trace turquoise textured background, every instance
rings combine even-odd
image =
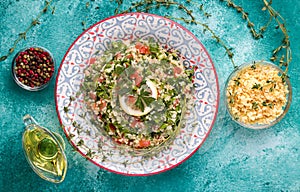
[[[219,113],[215,124],[210,135],[202,147],[189,159],[172,170],[156,175],[145,177],[131,177],[114,174],[99,168],[74,151],[70,144],[67,144],[66,152],[68,160],[69,168],[64,182],[60,184],[53,184],[39,178],[31,169],[26,161],[23,153],[21,140],[24,129],[22,118],[27,113],[31,114],[41,125],[61,134],[65,138],[56,114],[54,95],[55,80],[51,82],[50,86],[39,92],[29,92],[21,89],[13,81],[11,77],[11,64],[13,54],[6,60],[0,63],[0,117],[1,121],[0,150],[0,191],[152,191],[291,191],[300,192],[300,117],[299,113],[300,99],[300,70],[298,65],[300,61],[300,18],[300,1],[287,0],[273,1],[273,6],[286,20],[290,36],[293,60],[290,66],[289,74],[293,89],[293,100],[289,112],[283,120],[272,128],[257,131],[244,128],[231,121],[225,110],[223,92],[225,80],[233,69],[225,53],[224,49],[211,38],[209,33],[202,33],[203,29],[199,26],[179,22],[197,36],[207,49],[211,56],[218,73],[221,95]],[[118,6],[115,2],[100,0],[72,1],[54,0],[51,5],[57,8],[53,16],[49,11],[40,18],[41,24],[30,30],[25,41],[21,41],[17,46],[16,51],[28,46],[39,45],[49,49],[53,54],[57,62],[56,72],[65,53],[76,37],[83,32],[82,20],[88,26],[114,14],[114,9]],[[200,11],[194,13],[200,21],[207,23],[233,50],[235,54],[234,59],[238,65],[248,61],[266,59],[271,56],[271,50],[279,45],[282,35],[273,25],[260,40],[254,40],[240,15],[221,1],[199,0],[196,4],[186,5],[190,7],[202,4],[206,12],[213,14],[207,20]],[[20,32],[22,33],[43,7],[46,2],[35,0],[31,1],[21,0],[1,0],[0,5],[0,56],[5,55]],[[268,13],[260,11],[263,5],[261,0],[235,0],[237,4],[242,5],[249,14],[250,19],[260,28],[268,19]],[[170,9],[151,10],[150,12],[159,15],[167,14],[176,17],[185,16],[183,12],[171,7]],[[124,1],[124,8],[128,7],[131,1]],[[87,8],[86,2],[91,3]]]

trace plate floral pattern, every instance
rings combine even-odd
[[[195,153],[199,147],[203,144],[213,126],[218,111],[219,95],[219,89],[217,75],[211,59],[205,48],[197,38],[189,31],[177,23],[173,21],[160,16],[146,13],[128,13],[111,17],[101,21],[92,26],[80,35],[69,48],[61,63],[56,81],[55,94],[57,113],[66,135],[71,143],[77,150],[82,155],[98,166],[110,171],[121,174],[138,176],[156,174],[170,169],[181,163]],[[153,37],[161,46],[178,50],[183,58],[185,67],[196,66],[194,74],[193,83],[195,88],[194,103],[194,107],[190,110],[186,125],[182,128],[172,144],[161,152],[153,156],[146,157],[132,155],[116,148],[112,140],[102,134],[97,127],[88,121],[89,117],[84,115],[84,104],[81,97],[77,95],[84,78],[84,69],[90,64],[95,62],[95,55],[101,55],[109,46],[111,42],[119,40],[125,41],[138,39],[145,40]]]

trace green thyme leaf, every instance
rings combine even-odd
[[[251,64],[251,69],[255,70],[256,68],[255,62],[252,66]]]
[[[238,78],[233,81],[235,81],[235,85],[239,86],[240,85],[240,81],[238,80],[240,80],[239,76]]]
[[[263,106],[267,106],[267,105],[266,101],[263,101],[262,104]]]
[[[32,23],[33,26],[40,24],[40,21],[36,20],[33,20]]]
[[[13,47],[9,49],[9,53],[13,53],[14,52],[14,48]]]
[[[56,6],[52,7],[52,11],[51,14],[53,15],[55,13],[56,7],[54,7]]]
[[[72,124],[75,128],[77,126],[77,122],[75,121],[73,121]]]
[[[68,107],[64,107],[63,111],[64,109],[64,113],[65,111],[66,113],[70,110],[69,109]]]
[[[71,133],[69,135],[69,139],[73,139],[71,138],[75,137],[75,135]]]
[[[25,40],[26,40],[26,32],[21,32],[23,33],[19,33],[19,37]]]
[[[74,96],[70,96],[69,100],[70,98],[70,101],[75,101],[76,98]]]
[[[253,102],[252,105],[252,109],[258,109],[258,103],[257,102]]]
[[[260,89],[261,91],[262,88],[260,84],[255,83],[252,88],[253,89]]]
[[[7,58],[7,56],[3,56],[0,58],[0,62],[6,60]]]
[[[77,146],[80,146],[84,144],[84,141],[81,139],[77,144]]]

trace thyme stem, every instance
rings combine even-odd
[[[260,33],[256,31],[254,27],[255,25],[250,19],[248,15],[249,15],[242,7],[236,4],[231,0],[221,0],[219,1],[224,1],[226,2],[228,7],[230,7],[234,8],[237,12],[241,14],[243,19],[246,20],[248,28],[249,28],[252,35],[254,39],[259,39],[263,37],[263,35],[262,35],[264,31],[265,30],[261,30],[261,32]]]
[[[242,14],[242,18],[246,20],[247,21],[247,25],[250,29],[250,31],[255,39],[263,38],[263,34],[269,26],[273,20],[274,19],[282,33],[283,33],[284,37],[281,44],[275,49],[273,51],[272,57],[269,59],[272,61],[276,61],[278,58],[278,54],[280,50],[285,49],[286,53],[280,57],[279,64],[280,66],[284,66],[286,67],[284,71],[284,76],[287,76],[289,65],[292,59],[292,52],[290,46],[290,42],[288,32],[286,28],[286,23],[284,18],[271,6],[272,2],[272,0],[268,1],[269,0],[263,0],[264,4],[262,11],[266,11],[267,10],[270,16],[268,22],[264,26],[260,28],[260,32],[257,32],[254,28],[254,23],[250,21],[248,14],[242,7],[237,5],[231,0],[220,0],[227,2],[227,6],[236,9],[237,11],[238,12]]]
[[[119,12],[121,13],[125,13],[130,12],[134,10],[138,11],[136,12],[141,12],[140,8],[141,9],[143,9],[147,12],[152,8],[160,8],[160,6],[164,6],[164,7],[168,8],[171,6],[175,6],[179,8],[177,9],[182,9],[191,19],[193,23],[195,21],[195,17],[192,13],[193,11],[188,9],[187,7],[180,3],[174,1],[166,0],[145,0],[136,3],[132,3],[132,6],[131,6],[126,10]],[[119,6],[118,7],[119,9]]]
[[[41,16],[45,13],[46,13],[49,8],[49,6],[52,10],[52,14],[54,14],[55,7],[51,7],[51,4],[53,0],[49,0],[51,1],[45,1],[45,5],[41,11],[39,13],[35,19],[33,19],[29,26],[28,26],[24,32],[19,33],[18,37],[14,42],[12,47],[10,48],[9,49],[7,54],[0,57],[0,62],[1,62],[7,59],[14,51],[17,45],[22,39],[26,40],[26,36],[29,31],[35,26],[39,24],[40,24],[39,20]]]
[[[212,34],[212,38],[214,38],[217,42],[218,43],[225,49],[228,56],[230,60],[233,65],[234,69],[235,68],[237,67],[233,59],[234,54],[233,53],[231,48],[228,48],[222,39],[217,35],[216,34],[208,25],[198,21],[194,21],[195,24],[201,25],[204,29],[208,31]],[[191,20],[188,20],[183,18],[167,17],[174,20],[181,20],[187,23],[191,22]]]
[[[292,52],[290,46],[290,42],[288,32],[287,32],[285,19],[272,7],[271,8],[272,1],[273,0],[271,0],[268,2],[267,0],[263,0],[265,7],[268,11],[271,17],[274,18],[279,27],[282,32],[284,36],[284,38],[281,45],[276,49],[280,50],[282,48],[286,50],[285,59],[282,64],[286,67],[284,74],[287,75],[287,74],[289,67],[289,63],[291,62],[292,58]],[[276,55],[278,52],[279,51],[275,51],[272,56],[276,56]]]

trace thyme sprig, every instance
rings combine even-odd
[[[115,14],[122,13],[126,13],[134,11],[140,12],[144,11],[149,13],[150,9],[155,8],[157,9],[161,7],[169,8],[172,6],[176,7],[180,10],[183,10],[190,18],[192,23],[196,23],[196,19],[194,15],[193,14],[193,10],[191,9],[189,9],[182,3],[175,2],[171,0],[142,0],[138,2],[133,2],[129,8],[123,11],[121,11],[119,10],[120,6],[120,1],[116,0],[118,2],[118,6],[115,11]],[[191,2],[190,0],[186,2]]]
[[[193,22],[197,25],[201,25],[203,28],[203,33],[207,32],[206,31],[210,32],[212,36],[211,37],[216,40],[216,42],[220,44],[226,51],[226,53],[232,64],[233,64],[234,68],[238,67],[237,66],[234,61],[233,58],[234,54],[231,47],[228,47],[222,39],[206,24],[199,21],[195,21]],[[165,17],[168,18],[175,20],[179,20],[183,21],[188,24],[191,23],[192,23],[192,21],[184,18],[183,17],[179,18],[167,16]]]
[[[45,6],[43,8],[39,13],[36,18],[32,19],[31,23],[30,24],[26,29],[25,31],[18,34],[18,37],[14,42],[12,46],[13,47],[10,47],[6,55],[1,56],[0,58],[0,62],[4,61],[5,60],[14,52],[17,45],[21,40],[26,40],[27,36],[27,34],[31,29],[37,25],[41,24],[40,19],[42,15],[46,13],[50,8],[51,10],[51,14],[54,14],[56,9],[55,8],[54,6],[51,6],[51,4],[53,0],[49,0],[51,1],[45,1]]]
[[[116,8],[114,13],[117,14],[118,14],[122,4],[123,4],[123,0],[115,0],[117,4],[118,5],[117,8]],[[114,0],[110,0],[112,3]]]
[[[236,4],[231,0],[219,0],[221,1],[225,1],[227,4],[227,6],[232,8],[236,10],[237,12],[241,14],[243,19],[246,20],[247,24],[248,29],[249,28],[252,35],[254,39],[258,39],[263,37],[263,34],[265,31],[270,22],[270,18],[267,24],[263,27],[261,28],[260,32],[257,32],[254,27],[256,25],[250,20],[249,16],[249,13],[245,11],[242,7]]]
[[[280,46],[273,50],[273,54],[270,60],[275,61],[278,59],[278,55],[280,51],[280,50],[285,49],[285,55],[282,55],[279,60],[279,64],[280,66],[284,66],[286,67],[284,75],[285,77],[287,74],[290,61],[291,63],[292,57],[292,52],[290,46],[290,42],[289,38],[288,31],[286,28],[286,23],[284,18],[271,6],[272,2],[272,0],[271,0],[268,2],[267,0],[263,0],[265,5],[262,10],[267,10],[272,18],[276,21],[277,25],[276,29],[277,28],[279,28],[283,34],[285,36],[284,37]]]
[[[288,32],[286,28],[286,23],[284,18],[271,6],[272,2],[272,0],[268,1],[267,0],[263,0],[264,6],[261,11],[268,11],[268,12],[270,16],[268,22],[263,26],[259,29],[259,32],[255,31],[254,24],[250,19],[248,15],[249,15],[241,6],[237,5],[231,0],[220,0],[227,2],[227,6],[235,9],[241,14],[243,19],[247,21],[247,25],[252,35],[255,39],[259,39],[263,37],[263,33],[266,31],[270,24],[274,19],[277,24],[276,29],[280,29],[284,36],[284,37],[280,45],[272,51],[272,55],[270,59],[270,60],[274,62],[278,60],[279,60],[279,67],[283,67],[284,65],[285,69],[283,76],[282,74],[283,80],[287,77],[287,75],[289,64],[292,59],[292,52],[290,46],[290,42]],[[280,56],[277,55],[283,50],[285,50],[285,54],[283,54]]]

